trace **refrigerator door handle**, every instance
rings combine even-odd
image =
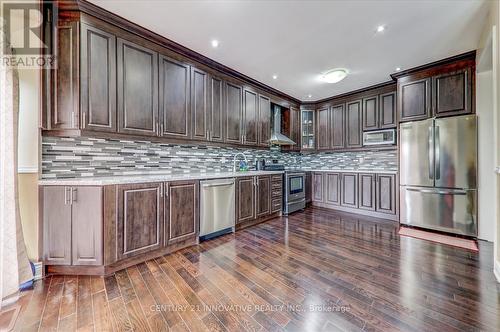
[[[407,188],[405,189],[408,191],[418,192],[423,193],[430,194],[449,195],[467,195],[467,192],[463,190],[445,190],[437,189],[439,190],[427,189]]]
[[[440,179],[440,128],[437,124],[435,127],[435,179],[438,180]]]
[[[428,127],[428,153],[429,167],[428,165],[429,171],[429,177],[430,179],[434,179],[434,160],[433,162],[434,154],[434,144],[433,140],[434,140],[433,126]]]

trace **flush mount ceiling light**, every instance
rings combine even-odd
[[[278,77],[277,75],[273,75],[272,77],[275,81]]]
[[[322,75],[321,76],[320,78],[322,82],[329,83],[335,83],[339,82],[345,78],[349,72],[345,69],[341,68],[337,68],[328,71]]]
[[[211,41],[211,44],[213,48],[217,48],[219,45],[219,41],[215,39]]]

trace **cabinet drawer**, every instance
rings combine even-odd
[[[280,189],[281,191],[282,186],[282,182],[280,181],[278,182],[273,182],[272,185],[272,190]]]
[[[282,176],[281,174],[279,175],[272,175],[271,179],[273,183],[274,182],[277,181],[281,182],[282,180]]]
[[[280,198],[274,198],[272,201],[271,207],[271,211],[272,213],[276,212],[281,211],[282,207],[282,199]]]
[[[280,187],[279,189],[273,189],[272,192],[272,198],[280,197],[280,199],[282,195],[282,191]]]

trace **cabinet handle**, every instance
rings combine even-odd
[[[77,188],[72,188],[71,191],[71,205],[73,202],[77,202]]]
[[[170,197],[169,196],[168,190],[169,192],[169,186],[167,182],[165,185],[164,183],[164,197],[166,198]]]
[[[163,136],[164,126],[164,125],[162,122],[160,125],[160,131],[159,135],[162,136]]]
[[[156,121],[156,132],[158,137],[160,135],[159,130],[159,123],[160,122]]]
[[[82,122],[81,126],[83,130],[84,129],[86,125],[86,112],[83,112],[82,115]]]
[[[163,197],[163,184],[164,183],[160,184],[159,191],[160,197]]]
[[[68,187],[64,187],[64,205],[68,205]]]
[[[209,140],[210,140],[210,132],[208,129],[206,132],[206,139]]]

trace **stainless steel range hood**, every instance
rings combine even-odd
[[[285,135],[284,136],[281,132],[281,107],[277,105],[274,105],[273,114],[273,123],[271,136],[270,141],[269,139],[270,144],[279,145],[295,145],[296,143]]]

